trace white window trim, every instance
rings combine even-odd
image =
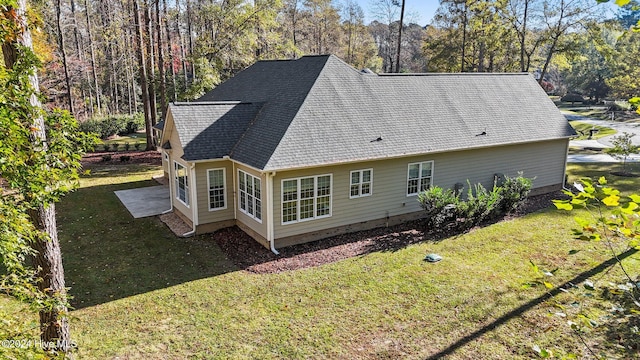
[[[328,174],[325,174],[283,179],[281,181],[281,195],[280,210],[281,224],[284,225],[292,224],[326,218],[332,217],[332,210],[333,202],[332,200],[334,191],[333,188],[333,177],[331,173]],[[314,208],[313,217],[302,219],[300,219],[300,193],[301,189],[300,184],[300,179],[313,178],[314,180]],[[296,220],[285,222],[282,212],[284,205],[284,182],[297,180]],[[329,176],[330,191],[329,196],[329,212],[327,215],[317,216],[317,181],[319,177],[324,177]]]
[[[227,208],[228,199],[227,196],[226,173],[226,168],[214,168],[212,169],[207,169],[207,188],[208,210],[213,211],[223,210]],[[222,169],[223,179],[223,184],[224,202],[224,206],[215,208],[212,208],[211,205],[210,192],[211,190],[209,173],[212,171],[217,171]]]
[[[173,166],[174,173],[173,175],[175,187],[175,197],[177,200],[188,208],[190,208],[190,195],[189,190],[190,188],[189,183],[190,177],[188,172],[188,168],[184,165],[174,160],[174,168]],[[186,176],[185,183],[185,198],[186,202],[179,198],[179,192],[178,171],[177,167],[179,166],[185,169]]]
[[[406,194],[407,197],[414,196],[418,195],[421,191],[420,190],[420,180],[422,179],[421,175],[422,171],[422,164],[427,163],[431,163],[431,167],[430,186],[433,186],[434,178],[434,162],[435,161],[431,160],[430,161],[426,161],[414,162],[408,164],[407,167],[407,174],[406,178],[405,187],[407,195]],[[419,173],[418,181],[419,179],[418,186],[418,192],[414,193],[408,193],[408,184],[410,179],[409,176],[410,169],[411,165],[417,165],[415,164],[419,165]]]
[[[262,223],[262,215],[264,207],[263,205],[262,196],[263,192],[262,187],[263,182],[261,178],[253,175],[243,170],[238,169],[238,201],[237,206],[238,210],[242,212],[242,213],[260,223]],[[258,218],[254,215],[251,214],[247,211],[241,208],[240,202],[242,197],[239,178],[241,173],[245,174],[250,177],[253,184],[253,188],[255,189],[255,182],[254,179],[258,179],[260,182],[260,197],[259,199],[261,207],[260,214],[260,218]],[[254,199],[254,205],[253,203],[254,212],[255,214],[255,190],[252,195]],[[245,182],[245,188],[246,186],[246,180]]]
[[[370,196],[372,195],[373,185],[373,168],[364,169],[351,171],[350,170],[349,183],[349,198],[352,199]],[[368,182],[369,186],[369,194],[362,194],[362,173],[369,170],[370,174],[370,181]],[[351,186],[356,185],[351,183],[352,176],[355,172],[359,173],[358,194],[359,195],[351,195]]]
[[[163,150],[163,160],[169,162],[169,156],[167,152]]]

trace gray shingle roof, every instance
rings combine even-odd
[[[169,108],[174,120],[175,126],[184,151],[183,159],[190,161],[209,159],[216,159],[230,155],[233,148],[239,141],[249,125],[259,112],[262,103],[199,102],[196,103],[183,103],[171,104]]]
[[[200,101],[224,101],[265,102],[259,111],[225,119],[232,137],[218,130],[198,136],[199,132],[220,121],[211,110],[193,115],[201,105],[178,115],[172,111],[176,124],[181,123],[178,130],[206,140],[195,144],[184,142],[185,148],[190,147],[191,160],[213,158],[215,151],[195,149],[210,142],[222,141],[228,149],[232,139],[238,140],[229,155],[234,159],[263,170],[294,168],[438,152],[565,138],[575,133],[530,74],[433,74],[373,75],[360,72],[333,56],[312,56],[295,60],[258,62],[202,97]],[[199,119],[194,126],[189,123],[195,118]]]

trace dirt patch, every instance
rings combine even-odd
[[[427,241],[437,241],[455,234],[444,234],[425,231],[421,221],[414,221],[395,226],[351,233],[336,236],[312,242],[279,249],[280,255],[276,255],[259,244],[252,238],[237,227],[226,228],[204,236],[213,239],[232,262],[240,268],[255,273],[275,273],[312,267],[374,252],[383,251],[395,251],[412,244]],[[525,204],[515,213],[509,214],[499,221],[512,219],[552,206],[552,200],[562,198],[563,194],[558,192],[528,198]]]
[[[115,165],[138,164],[161,165],[162,161],[161,154],[156,151],[120,151],[116,152],[94,152],[86,154],[81,161],[83,166],[92,165]]]

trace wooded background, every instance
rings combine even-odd
[[[548,92],[560,95],[576,92],[595,100],[610,97],[627,99],[640,91],[640,34],[632,30],[640,17],[638,2],[633,0],[610,16],[604,16],[611,7],[589,0],[442,0],[433,20],[426,27],[416,24],[411,13],[404,14],[400,48],[397,41],[403,0],[372,0],[367,11],[374,20],[365,25],[365,10],[354,0],[110,0],[57,0],[35,4],[32,11],[42,16],[36,38],[36,53],[41,54],[45,64],[42,87],[51,105],[69,109],[79,121],[94,117],[141,112],[146,108],[151,124],[159,121],[168,102],[192,100],[257,60],[295,58],[305,55],[333,53],[358,69],[369,68],[376,72],[533,72]],[[397,48],[400,49],[400,67],[397,63]]]

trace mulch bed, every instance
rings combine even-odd
[[[116,152],[94,152],[84,155],[81,162],[83,166],[94,165],[115,165],[138,164],[161,165],[162,161],[161,154],[156,151],[120,151]]]
[[[255,273],[275,273],[312,267],[378,251],[395,251],[412,244],[427,241],[436,241],[456,234],[443,234],[425,233],[420,221],[414,221],[395,226],[351,233],[336,236],[308,243],[286,247],[278,250],[281,255],[276,255],[262,246],[237,227],[226,228],[209,235],[219,246],[229,259],[235,263],[239,268]],[[548,207],[552,204],[551,200],[560,198],[564,195],[560,191],[528,198],[525,204],[515,213],[507,215],[504,220],[516,218]]]

